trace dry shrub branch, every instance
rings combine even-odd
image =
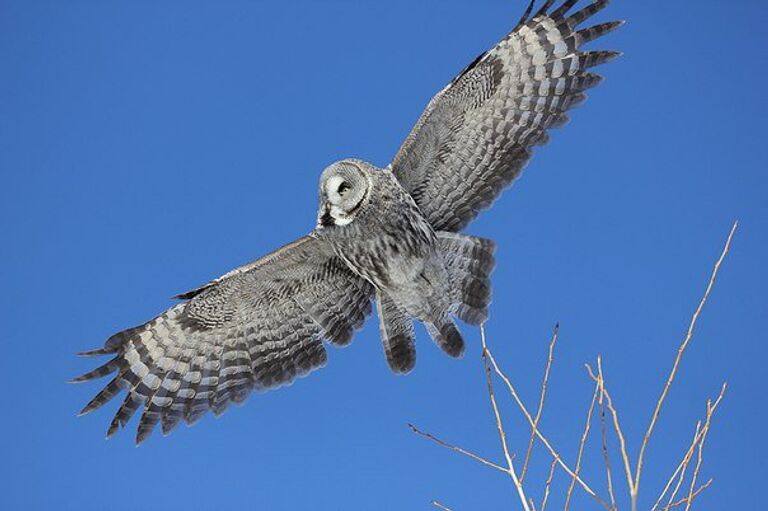
[[[505,463],[496,463],[409,425],[413,432],[445,448],[468,457],[509,476],[521,508],[525,511],[544,511],[550,499],[552,486],[558,467],[570,480],[564,498],[564,509],[568,511],[573,493],[577,486],[594,500],[597,505],[609,511],[618,511],[619,507],[614,486],[609,435],[614,434],[618,442],[618,453],[627,484],[626,502],[632,511],[637,511],[641,479],[645,465],[647,449],[685,353],[693,339],[696,325],[713,288],[723,262],[729,250],[739,222],[734,222],[720,255],[715,264],[703,295],[691,319],[686,333],[679,347],[642,439],[636,461],[632,463],[618,412],[605,381],[601,357],[596,358],[596,371],[591,364],[586,364],[587,373],[594,382],[594,390],[578,445],[578,453],[574,464],[568,464],[539,427],[545,401],[559,329],[556,325],[551,339],[536,412],[532,415],[523,402],[511,380],[500,367],[487,343],[484,326],[481,326],[482,358],[489,397]],[[717,398],[707,401],[704,417],[697,423],[693,437],[684,452],[681,461],[673,471],[650,510],[665,511],[683,507],[689,511],[701,493],[712,485],[713,479],[698,483],[704,457],[705,442],[712,425],[712,419],[724,396],[727,386],[724,382]],[[531,436],[524,448],[526,453],[518,473],[494,390],[494,378],[503,383],[531,430]],[[601,456],[605,471],[605,497],[584,480],[580,474],[587,443],[592,427],[594,413],[599,413],[601,441]],[[547,450],[552,460],[538,508],[525,483],[534,446],[537,441]],[[434,500],[435,507],[445,510],[450,508]]]

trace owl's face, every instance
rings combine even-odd
[[[344,226],[351,223],[367,200],[372,183],[363,166],[362,162],[344,160],[333,164],[325,169],[320,178],[320,202],[318,214],[317,229],[333,226]]]

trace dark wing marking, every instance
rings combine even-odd
[[[264,390],[287,384],[325,364],[327,356],[322,339],[341,345],[348,343],[370,313],[373,290],[370,284],[351,272],[324,241],[307,236],[193,291],[180,295],[189,301],[177,304],[153,320],[110,337],[103,348],[83,354],[88,355],[114,355],[107,363],[73,380],[78,383],[113,374],[113,379],[86,405],[81,414],[88,413],[100,407],[124,390],[129,392],[107,431],[109,437],[126,424],[139,407],[143,410],[137,433],[137,443],[142,442],[160,421],[164,435],[168,433],[182,420],[192,424],[209,409],[220,415],[231,402],[242,402],[253,389]]]
[[[605,23],[579,30],[578,25],[605,7],[609,0],[598,0],[569,16],[565,16],[577,0],[567,0],[551,13],[546,13],[554,2],[548,0],[530,20],[531,4],[517,27],[492,49],[480,56],[433,98],[400,149],[391,165],[394,173],[435,229],[456,232],[465,227],[482,209],[487,208],[520,173],[532,154],[533,148],[548,141],[547,129],[561,126],[568,120],[566,112],[586,98],[584,91],[598,84],[603,77],[586,70],[615,58],[620,53],[609,51],[581,51],[582,45],[617,28],[622,22]]]

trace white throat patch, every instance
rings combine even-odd
[[[352,218],[343,212],[339,207],[335,206],[331,206],[330,211],[330,215],[334,220],[336,225],[343,226],[347,225],[352,222]]]

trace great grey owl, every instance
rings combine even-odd
[[[553,10],[554,0],[547,0],[535,14],[532,2],[515,28],[493,48],[478,57],[433,98],[389,166],[383,169],[353,158],[332,164],[320,176],[320,203],[316,228],[306,236],[201,287],[178,296],[181,302],[145,324],[112,335],[101,348],[83,354],[113,356],[106,364],[73,380],[79,383],[115,373],[113,379],[82,409],[82,415],[97,409],[126,389],[128,393],[108,428],[108,437],[120,430],[141,407],[136,443],[142,442],[159,422],[165,435],[183,420],[191,425],[209,409],[220,415],[231,402],[241,403],[251,391],[283,386],[327,363],[324,341],[345,346],[368,316],[375,301],[386,359],[394,373],[408,373],[415,365],[413,319],[422,322],[438,346],[453,357],[461,356],[465,345],[453,317],[477,326],[488,317],[494,242],[458,233],[483,209],[488,207],[520,173],[536,146],[548,141],[547,130],[565,123],[568,110],[585,100],[585,90],[598,84],[602,77],[587,70],[617,57],[617,51],[583,51],[580,46],[617,28],[622,22],[608,22],[579,30],[580,24],[605,7],[609,0],[599,0],[569,14],[578,0],[566,0]]]

